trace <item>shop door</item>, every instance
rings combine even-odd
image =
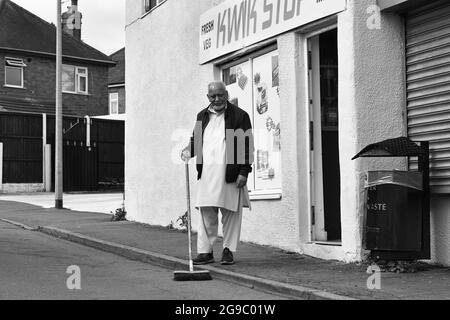
[[[340,242],[341,238],[340,187],[340,172],[338,139],[339,133],[338,128],[338,63],[337,40],[337,30],[333,29],[308,39],[309,83],[310,105],[311,163],[312,207],[312,241]]]

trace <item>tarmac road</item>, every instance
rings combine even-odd
[[[115,255],[55,238],[33,231],[28,231],[0,221],[0,300],[48,300],[52,299],[67,300],[119,299],[134,300],[278,300],[284,298],[230,283],[217,280],[180,282],[173,281],[173,271],[143,263],[126,259]],[[80,275],[78,283],[76,278],[78,270]],[[81,290],[75,289],[79,283]],[[67,282],[72,289],[68,289]]]

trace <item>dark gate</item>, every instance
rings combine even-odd
[[[125,127],[123,121],[119,121],[99,119],[94,119],[92,129],[96,136],[96,145],[98,149],[98,178],[99,190],[123,190],[124,186],[124,133]]]
[[[78,118],[64,117],[63,124],[63,192],[110,190],[110,189],[123,190],[124,182],[124,122],[115,120],[91,119],[90,134],[90,147],[86,146],[87,128],[87,119],[83,118]],[[52,190],[54,190],[54,176],[55,169],[54,162],[55,158],[54,121],[54,116],[49,116],[47,122],[48,122],[47,129],[48,141],[52,146]]]
[[[81,143],[67,140],[63,149],[63,191],[96,191],[98,188],[98,155],[96,147],[87,147]]]

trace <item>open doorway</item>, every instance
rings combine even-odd
[[[308,38],[309,79],[311,139],[311,195],[312,201],[311,216],[312,230],[311,239],[315,242],[325,242],[329,244],[340,244],[341,240],[340,184],[339,143],[338,94],[338,55],[337,28]]]

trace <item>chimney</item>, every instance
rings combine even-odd
[[[1,12],[6,2],[6,0],[0,0],[0,12]]]
[[[79,40],[81,40],[81,22],[82,14],[78,10],[78,0],[71,0],[71,5],[66,12],[62,13],[62,23],[63,31],[69,34]]]

